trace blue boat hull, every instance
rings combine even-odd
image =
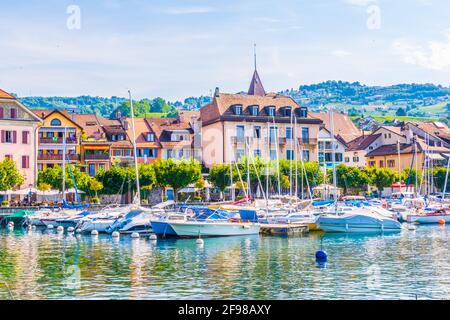
[[[152,231],[157,235],[165,237],[175,237],[178,235],[177,234],[174,229],[170,226],[170,224],[164,221],[151,221]]]

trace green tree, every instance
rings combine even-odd
[[[377,168],[373,167],[366,170],[370,183],[371,184],[377,187],[380,196],[385,186],[386,187],[391,186],[397,179],[398,178],[398,174],[393,170],[389,168]]]
[[[108,170],[103,170],[97,173],[96,178],[99,181],[103,183],[104,187],[103,192],[110,195],[121,193],[121,194],[126,193],[131,190],[135,190],[135,172],[134,168],[128,167],[113,166]]]
[[[336,172],[337,184],[338,187],[343,188],[345,194],[347,195],[348,189],[355,189],[360,190],[364,188],[369,182],[369,178],[365,172],[358,168],[350,166],[347,166],[343,164],[339,164],[336,168]],[[329,178],[328,176],[329,181],[332,181],[332,172],[329,172]]]
[[[67,165],[65,172],[65,185],[66,189],[73,188],[74,186],[73,180],[75,180],[78,189],[86,192],[90,192],[90,185],[91,177],[87,174],[85,172],[81,172],[79,168],[75,166],[71,165]],[[63,178],[62,169],[61,165],[47,168],[43,171],[40,171],[38,175],[38,184],[44,183],[50,185],[54,189],[62,191]]]
[[[5,191],[10,190],[23,184],[25,180],[23,176],[17,168],[15,163],[12,159],[5,158],[0,164],[0,191]]]
[[[222,200],[223,198],[223,194],[227,187],[230,186],[231,178],[231,176],[232,172],[234,176],[234,170],[230,170],[230,166],[226,164],[221,164],[217,163],[212,166],[212,167],[209,172],[208,179],[212,184],[214,187],[220,190],[220,196]]]
[[[157,185],[161,187],[172,187],[174,191],[174,200],[177,201],[177,193],[180,188],[187,187],[189,184],[197,182],[201,177],[201,165],[194,160],[174,160],[170,158],[166,160],[161,159],[156,161],[153,165]]]
[[[407,114],[405,110],[406,109],[400,108],[396,111],[396,116],[406,116]]]
[[[416,188],[421,185],[422,177],[422,172],[419,170],[417,173],[415,169],[410,170],[410,168],[406,168],[402,171],[401,176],[401,178],[404,183],[407,183],[415,185]],[[417,179],[418,185],[416,185],[416,177],[417,175]]]
[[[447,172],[447,168],[445,167],[435,167],[433,171],[434,183],[435,181],[435,186],[441,190],[441,192],[443,191],[445,183],[445,179]],[[450,190],[450,174],[448,180],[447,185],[447,190],[444,192],[449,192]]]
[[[94,178],[93,177],[90,181],[90,190],[95,193],[95,197],[98,198],[98,191],[102,190],[104,186],[103,185],[101,182]]]

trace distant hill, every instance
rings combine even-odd
[[[302,85],[297,89],[291,89],[280,91],[281,94],[289,95],[301,105],[308,106],[312,111],[325,110],[332,106],[348,113],[352,116],[363,116],[368,114],[380,117],[404,116],[439,119],[448,119],[449,115],[450,93],[450,88],[432,84],[401,84],[389,86],[367,86],[356,82],[352,83],[339,81],[328,81],[322,83],[307,85]],[[24,97],[19,99],[30,108],[59,108],[63,109],[74,108],[81,113],[95,113],[104,117],[111,117],[118,109],[124,116],[128,114],[129,109],[126,98],[116,97],[107,98],[87,96],[78,97]],[[188,97],[183,101],[167,101],[161,98],[144,99],[135,102],[135,110],[136,116],[148,116],[152,114],[156,116],[175,116],[179,109],[196,110],[211,101],[211,96]]]

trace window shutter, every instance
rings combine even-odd
[[[17,131],[13,131],[13,142],[14,144],[17,143]]]
[[[1,142],[4,143],[5,143],[5,131],[3,130],[1,130]]]
[[[0,119],[3,119],[4,117],[4,111],[3,107],[0,107]]]
[[[13,119],[17,118],[17,109],[13,108],[12,107],[10,111],[11,119]]]
[[[22,143],[24,144],[28,144],[29,131],[22,131]]]
[[[26,167],[26,156],[22,156],[22,168],[25,169]]]

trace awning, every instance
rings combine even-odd
[[[439,154],[435,153],[428,153],[430,154],[426,154],[426,155],[429,159],[436,160],[442,160],[446,159]]]

